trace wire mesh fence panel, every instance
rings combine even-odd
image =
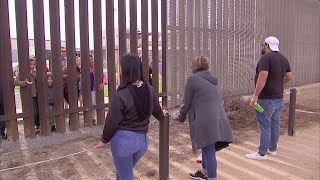
[[[250,93],[254,88],[254,82],[255,68],[260,56],[260,52],[261,44],[267,36],[276,36],[280,41],[280,52],[284,54],[290,62],[295,79],[288,85],[297,85],[311,83],[320,81],[319,70],[319,33],[320,29],[319,22],[320,2],[313,0],[285,0],[281,1],[273,0],[269,1],[265,0],[256,0],[252,1],[246,0],[208,0],[190,1],[170,0],[168,6],[169,21],[167,26],[168,30],[168,58],[167,71],[168,79],[168,92],[171,98],[169,102],[171,107],[177,106],[182,100],[184,88],[181,76],[183,73],[186,77],[191,73],[185,70],[190,67],[190,63],[194,57],[201,55],[208,57],[212,74],[219,79],[219,83],[223,91],[224,95],[238,95]],[[185,49],[180,48],[182,44],[186,45]],[[182,33],[185,33],[186,37],[185,39]],[[185,9],[180,7],[184,5]],[[181,22],[185,20],[185,24]],[[185,67],[179,66],[183,64]],[[182,10],[187,12],[180,12]]]

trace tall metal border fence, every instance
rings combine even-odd
[[[138,0],[117,0],[119,14],[115,15],[116,0],[104,0],[105,16],[105,24],[103,28],[102,7],[102,0],[78,0],[79,8],[75,6],[75,0],[49,0],[49,12],[44,9],[44,0],[33,0],[32,5],[34,42],[36,65],[36,81],[37,97],[36,104],[38,104],[40,124],[40,135],[46,136],[51,134],[50,123],[50,117],[56,117],[56,132],[65,133],[68,129],[73,131],[83,127],[90,127],[94,124],[92,118],[92,111],[97,110],[97,117],[96,121],[98,125],[103,125],[105,120],[105,109],[109,106],[109,102],[116,92],[116,76],[118,67],[116,61],[117,55],[121,56],[129,52],[141,55],[144,71],[144,77],[148,83],[149,77],[149,62],[152,61],[152,85],[159,93],[159,88],[166,89],[166,84],[159,85],[159,57],[161,57],[163,77],[161,82],[166,82],[166,60],[166,4],[166,0],[139,0],[141,7],[139,11],[137,7]],[[35,138],[33,98],[31,96],[31,86],[20,87],[21,103],[21,112],[17,112],[17,107],[12,66],[12,49],[10,27],[11,18],[9,4],[14,0],[0,0],[0,78],[4,95],[4,115],[0,115],[0,121],[6,121],[8,140],[16,140],[21,136],[28,138]],[[19,80],[30,79],[29,54],[30,47],[28,33],[30,29],[28,23],[27,0],[16,0],[14,4],[16,20],[17,47],[19,66]],[[108,98],[105,102],[104,91],[96,91],[96,105],[92,104],[91,80],[89,58],[91,54],[94,58],[94,77],[95,89],[103,82],[103,63],[107,64]],[[80,40],[81,76],[81,82],[83,105],[78,104],[78,94],[79,73],[76,68],[76,39]],[[49,111],[48,94],[48,87],[47,74],[50,70],[53,77],[54,107]],[[50,69],[46,64],[46,46],[45,33],[50,30],[51,64]],[[66,74],[62,74],[61,63],[61,44],[65,44],[68,68]],[[62,43],[60,21],[60,11],[65,13],[65,42]],[[93,26],[93,34],[94,50],[90,55],[89,43],[89,26]],[[106,30],[106,51],[103,51],[102,30]],[[68,91],[68,107],[64,107],[64,90]],[[92,24],[89,24],[89,3],[92,3],[91,9],[93,13]],[[50,29],[45,26],[46,16],[50,16]],[[23,129],[19,129],[17,119],[22,119]],[[163,31],[161,43],[159,39],[159,28]],[[75,18],[80,19],[79,27],[76,27]],[[162,103],[166,107],[166,97],[162,97]],[[80,29],[79,38],[75,32],[76,28]],[[115,37],[115,29],[118,29],[118,38]],[[127,21],[130,22],[129,33],[127,29]],[[138,38],[142,42],[138,49]],[[116,49],[116,39],[118,43],[118,49]],[[141,22],[138,26],[138,16]],[[149,29],[149,19],[152,23]],[[64,2],[61,10],[60,3]],[[118,17],[117,28],[115,21]],[[63,75],[68,75],[64,80]],[[79,12],[77,18],[75,12]],[[139,26],[141,31],[137,32]],[[166,93],[162,91],[161,96]]]
[[[294,77],[294,81],[288,85],[301,85],[320,81],[320,25],[319,21],[320,17],[320,2],[315,0],[194,0],[168,0],[167,7],[168,20],[167,29],[168,42],[167,51],[167,78],[169,106],[172,107],[178,105],[183,99],[184,86],[187,76],[191,73],[190,68],[190,64],[193,58],[200,55],[204,55],[210,59],[210,70],[218,79],[224,95],[239,95],[252,92],[254,87],[254,82],[255,68],[260,56],[260,47],[266,37],[272,35],[277,37],[280,41],[280,52],[284,54],[289,60]]]

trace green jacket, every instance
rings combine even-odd
[[[36,72],[32,72],[30,78],[29,80],[28,78],[28,80],[33,82],[31,86],[32,97],[37,97],[36,81]],[[15,78],[14,83],[14,85],[16,86],[25,87],[29,85],[24,81],[26,80],[20,80],[20,76],[19,75]]]

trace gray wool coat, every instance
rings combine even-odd
[[[208,70],[200,70],[194,74],[190,75],[186,81],[184,97],[183,103],[180,109],[177,119],[183,122],[188,114],[189,120],[190,135],[192,143],[192,148],[194,153],[198,150],[212,144],[216,144],[217,149],[217,143],[223,142],[231,143],[233,139],[231,127],[223,106],[223,101],[220,89],[218,85],[218,79],[212,76]]]

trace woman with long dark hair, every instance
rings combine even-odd
[[[159,120],[164,120],[164,117],[167,111],[161,109],[155,89],[143,80],[142,63],[139,57],[133,54],[127,54],[122,57],[120,61],[120,85],[117,90],[115,95],[112,100],[106,120],[101,141],[96,147],[99,148],[105,147],[105,144],[110,142],[111,146],[111,150],[116,171],[117,180],[133,180],[133,168],[139,160],[145,153],[148,147],[148,141],[146,133],[148,132],[149,122],[150,115],[152,115]]]

